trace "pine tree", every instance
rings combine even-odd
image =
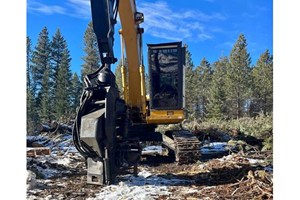
[[[196,83],[195,81],[196,87],[194,93],[195,94],[197,94],[196,99],[197,97],[196,110],[196,116],[198,117],[205,118],[207,114],[207,107],[209,95],[209,91],[208,89],[211,81],[212,71],[210,64],[205,58],[203,58],[200,64],[195,70]]]
[[[53,102],[54,112],[55,118],[58,119],[63,116],[66,116],[70,106],[70,83],[72,75],[70,69],[70,64],[71,60],[69,51],[67,45],[66,41],[62,35],[59,29],[57,29],[55,34],[52,38],[51,45],[51,75],[50,79],[53,80],[53,84],[52,93],[53,98],[51,102]]]
[[[37,44],[33,53],[32,58],[33,81],[36,88],[34,88],[36,93],[37,96],[41,88],[43,76],[47,67],[48,65],[49,67],[50,57],[50,43],[48,31],[46,27],[44,27],[40,33],[38,39]]]
[[[59,119],[61,116],[65,115],[69,107],[69,103],[70,95],[69,87],[70,83],[67,83],[71,80],[70,63],[71,59],[70,58],[69,51],[67,47],[67,43],[60,31],[60,29],[57,29],[55,34],[52,38],[51,45],[51,74],[50,78],[53,83],[52,94],[53,98],[51,102],[53,103],[55,119]]]
[[[214,66],[214,70],[212,76],[211,82],[208,88],[209,88],[208,100],[207,109],[208,114],[207,117],[212,118],[218,119],[222,119],[227,118],[226,108],[225,99],[226,101],[225,94],[225,87],[226,69],[229,63],[229,61],[227,57],[223,57],[213,64]]]
[[[74,118],[75,116],[77,107],[80,105],[80,97],[82,93],[82,84],[76,72],[72,75],[71,86],[71,94],[70,98],[71,102],[70,106],[71,108],[71,114]]]
[[[256,64],[252,72],[253,80],[253,110],[254,114],[258,114],[259,112],[263,112],[264,114],[271,113],[273,110],[273,57],[267,49],[260,57]]]
[[[40,107],[39,114],[39,115],[42,121],[45,122],[49,122],[54,118],[53,114],[53,110],[51,101],[53,101],[53,97],[51,93],[51,89],[52,85],[50,79],[50,73],[51,69],[49,63],[46,67],[44,74],[42,78],[41,89],[39,94],[40,96],[40,104],[39,109]]]
[[[50,79],[51,75],[50,62],[50,53],[51,51],[50,46],[50,42],[47,28],[45,26],[40,33],[37,44],[33,52],[32,57],[32,67],[33,77],[32,75],[34,95],[36,102],[35,102],[39,115],[40,119],[51,119],[52,107],[50,104],[52,84]]]
[[[26,87],[28,92],[28,90],[30,91],[32,87],[32,71],[31,64],[32,66],[31,62],[32,58],[31,40],[28,36],[26,39],[26,48],[27,46],[26,51]]]
[[[28,36],[27,38],[27,42],[26,57],[26,91],[27,97],[26,101],[27,103],[27,118],[26,116],[27,122],[27,134],[33,134],[34,132],[35,126],[37,121],[38,121],[36,113],[34,97],[34,88],[32,78],[32,67],[31,69],[32,62],[31,64],[32,57],[31,40]]]
[[[115,70],[115,78],[118,89],[120,93],[120,97],[123,98],[123,94],[122,81],[121,67],[121,63],[120,61]]]
[[[238,118],[242,117],[245,112],[245,107],[246,103],[249,99],[251,94],[250,77],[250,65],[251,61],[249,53],[247,51],[247,44],[245,36],[241,33],[230,54],[230,65],[228,65],[226,79],[226,90],[227,102],[229,106],[230,112],[231,117],[239,119]]]
[[[194,65],[192,59],[192,55],[190,51],[188,50],[188,46],[186,45],[185,44],[186,50],[185,75],[185,100],[186,108],[187,112],[189,115],[194,113],[195,111],[195,105],[197,101],[194,91],[195,91],[195,78],[194,69],[193,71]]]
[[[85,54],[83,58],[82,58],[84,62],[82,65],[81,76],[82,78],[86,75],[91,73],[98,69],[100,66],[100,59],[99,50],[98,48],[96,36],[93,30],[92,22],[89,23],[84,35],[84,50]]]
[[[52,38],[51,45],[51,69],[53,72],[53,77],[51,77],[54,81],[53,87],[54,89],[54,93],[56,93],[57,84],[56,81],[58,77],[59,65],[61,64],[63,55],[63,51],[67,48],[67,44],[60,31],[60,29],[57,29],[55,34]]]
[[[120,93],[119,93],[121,98],[124,98],[124,94],[122,93],[124,93],[122,85],[122,79],[121,64],[122,64],[121,61],[120,61],[117,66],[115,70],[115,76],[116,84]],[[148,89],[147,91],[147,87],[149,87],[149,84],[147,84],[147,75],[145,75],[146,89],[146,95],[148,90],[149,91]],[[124,63],[124,64],[127,69],[128,72],[128,64],[126,57]],[[128,73],[127,74],[127,81],[128,79]]]
[[[71,82],[72,74],[70,68],[70,64],[71,60],[69,51],[67,47],[66,45],[61,53],[61,59],[58,68],[56,83],[57,85],[55,96],[55,114],[57,119],[61,118],[62,117],[69,117],[70,115],[71,92]]]

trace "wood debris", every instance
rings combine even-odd
[[[37,147],[35,148],[27,148],[27,157],[34,157],[44,155],[50,155],[51,153],[50,148],[46,147]]]

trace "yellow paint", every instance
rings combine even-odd
[[[136,24],[134,15],[136,11],[136,6],[134,0],[120,0],[119,3],[119,13],[122,29],[121,33],[123,37],[125,44],[126,54],[128,65],[128,106],[132,108],[132,107],[137,108],[142,111],[144,100],[141,91],[141,76],[139,71],[139,67],[141,63],[140,61],[139,46],[139,40],[138,31],[139,25]]]
[[[125,66],[121,66],[122,83],[122,86],[124,97],[125,102],[128,103],[128,94],[127,79],[127,71]]]
[[[141,65],[140,68],[141,85],[141,91],[142,107],[142,112],[143,116],[146,116],[146,93],[145,82],[144,67],[145,66]]]
[[[179,123],[183,121],[184,119],[184,114],[183,110],[154,110],[150,111],[150,116],[147,116],[146,120],[148,124],[170,124]]]
[[[119,0],[119,14],[122,28],[119,32],[121,35],[121,37],[125,44],[125,46],[122,41],[122,59],[124,62],[123,57],[124,51],[123,51],[124,45],[125,49],[127,60],[127,64],[123,63],[126,67],[122,66],[121,69],[122,79],[122,83],[124,94],[125,101],[129,108],[137,108],[140,112],[142,120],[146,117],[145,123],[152,124],[166,124],[179,123],[184,120],[184,114],[183,110],[150,110],[150,113],[146,106],[146,101],[149,101],[149,97],[146,97],[145,75],[143,63],[141,59],[142,58],[141,54],[142,54],[140,47],[140,36],[138,31],[139,27],[138,22],[135,21],[135,17],[136,9],[135,0]],[[151,114],[147,117],[146,115],[148,112]]]

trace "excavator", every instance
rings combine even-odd
[[[82,94],[73,129],[73,141],[77,150],[86,160],[88,184],[104,185],[113,184],[121,168],[134,167],[134,172],[137,173],[137,166],[141,159],[142,147],[141,143],[145,141],[161,141],[175,156],[176,161],[180,164],[194,162],[200,158],[199,150],[200,142],[190,131],[181,129],[162,133],[156,131],[157,125],[172,124],[180,124],[185,118],[185,102],[184,98],[185,92],[184,78],[185,50],[181,41],[157,44],[148,44],[149,95],[146,95],[145,68],[143,60],[142,37],[145,30],[139,26],[144,20],[144,14],[137,11],[135,0],[90,0],[93,28],[96,36],[102,65],[94,72],[84,77],[85,88]],[[117,22],[117,15],[119,15],[121,27],[119,31],[121,42],[121,61],[122,87],[118,88],[115,80],[115,76],[111,70],[111,65],[117,62],[114,53],[114,28]],[[123,98],[120,97],[119,89],[123,91]]]

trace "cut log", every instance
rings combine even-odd
[[[200,141],[207,140],[209,139],[210,141],[217,142],[228,142],[231,138],[229,134],[225,132],[219,131],[219,130],[215,128],[212,128],[198,129],[197,126],[193,132],[193,133]]]
[[[37,142],[32,142],[31,148],[32,147],[43,147],[45,146]]]
[[[56,133],[58,131],[61,133],[63,133],[67,131],[68,132],[72,132],[73,126],[71,125],[66,124],[62,123],[58,123],[57,121],[52,121],[51,125],[51,129],[54,131],[51,131]]]
[[[34,157],[42,155],[50,155],[51,153],[50,148],[44,147],[39,147],[37,148],[27,148],[27,157]]]
[[[37,125],[36,129],[39,133],[44,132],[51,132],[52,130],[52,129],[49,125],[40,123],[40,124]]]
[[[73,126],[71,125],[63,124],[59,124],[59,130],[62,130],[72,132]]]
[[[56,130],[57,126],[59,126],[59,123],[56,121],[52,121],[50,127],[51,125],[51,129]]]

